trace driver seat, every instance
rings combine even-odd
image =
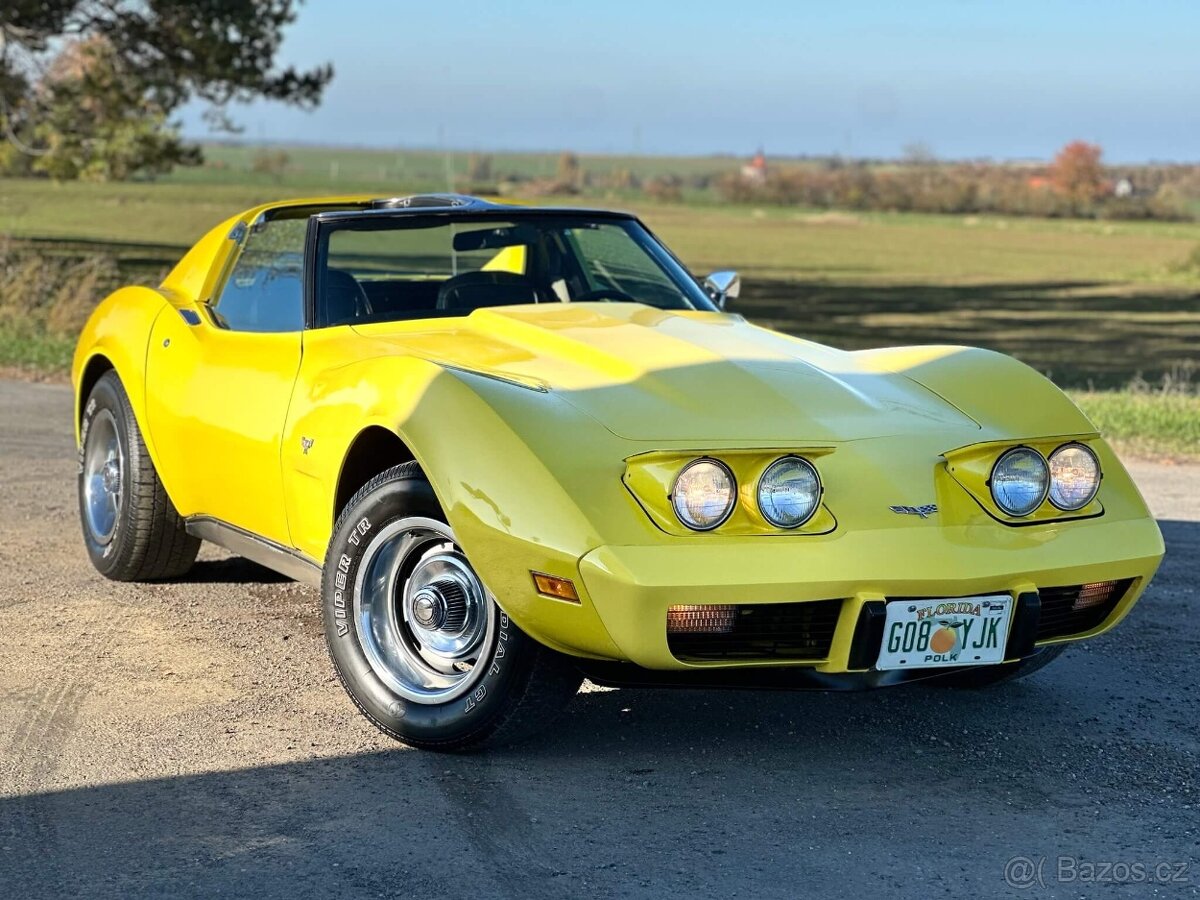
[[[436,309],[459,311],[465,313],[482,308],[537,303],[542,301],[536,284],[526,276],[509,272],[497,271],[477,271],[465,273],[449,278],[440,286],[436,304]]]
[[[330,325],[351,324],[357,320],[372,315],[373,309],[370,300],[360,282],[347,271],[328,267],[325,272],[324,297],[325,322]]]

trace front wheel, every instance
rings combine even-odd
[[[583,677],[567,658],[543,646],[524,634],[494,602],[459,546],[429,484],[415,463],[407,463],[378,475],[355,495],[339,518],[326,558],[322,590],[326,639],[339,679],[363,714],[385,734],[414,746],[442,751],[516,740],[547,724],[577,690]]]

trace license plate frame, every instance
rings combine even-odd
[[[892,600],[887,603],[883,635],[875,668],[881,670],[936,668],[997,664],[1003,662],[1015,604],[1014,598],[1008,593],[957,598],[933,598],[918,600]]]

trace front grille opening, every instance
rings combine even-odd
[[[784,660],[821,660],[828,657],[843,600],[829,600],[793,603],[724,605],[713,607],[720,614],[706,618],[713,628],[705,633],[693,627],[702,607],[677,607],[690,613],[686,619],[679,613],[668,619],[668,646],[672,654],[682,661],[745,660],[777,659]]]
[[[1132,586],[1134,579],[1069,586],[1039,588],[1041,611],[1037,634],[1038,641],[1084,633],[1101,625],[1113,611]]]

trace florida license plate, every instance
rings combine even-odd
[[[993,664],[1003,662],[1013,603],[1011,595],[998,595],[953,599],[903,600],[887,602],[884,636],[876,667],[882,670]]]

